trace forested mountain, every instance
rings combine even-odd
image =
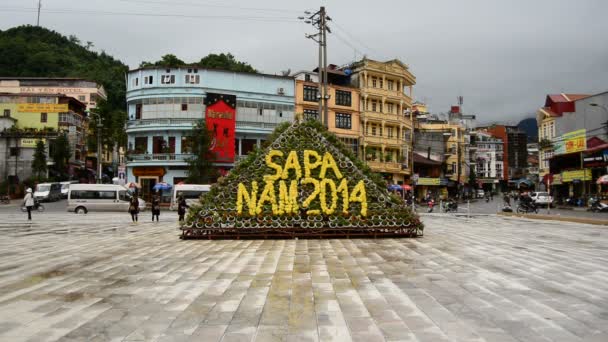
[[[125,74],[128,70],[128,66],[104,52],[97,52],[92,50],[93,46],[92,42],[83,43],[75,36],[66,37],[57,32],[44,28],[30,25],[12,28],[5,31],[0,31],[0,76],[43,77],[73,77],[87,79],[103,85],[108,95],[107,102],[100,101],[96,110],[102,117],[104,123],[103,136],[106,144],[112,146],[116,143],[121,144],[126,144],[126,137],[123,127],[126,119],[125,88]]]
[[[538,139],[538,130],[536,118],[528,118],[520,121],[517,125],[518,128],[523,131],[527,134],[528,142],[536,142]]]
[[[144,61],[140,63],[140,67],[155,66],[177,67],[186,65],[191,66],[196,66],[201,68],[229,70],[229,71],[254,73],[258,72],[250,64],[236,60],[234,56],[230,53],[223,53],[219,54],[210,54],[205,57],[201,58],[201,60],[196,62],[190,63],[185,62],[172,54],[167,54],[161,57],[159,61],[152,63]]]

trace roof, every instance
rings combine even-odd
[[[422,156],[417,153],[413,153],[414,164],[415,163],[429,165],[442,165],[443,163],[441,162],[426,158],[427,157]]]
[[[552,117],[560,117],[561,115],[552,111],[550,107],[542,107],[540,110],[546,114]]]
[[[135,69],[129,70],[128,73],[130,73],[142,70],[167,69],[194,69],[211,71],[215,71],[231,73],[247,75],[255,75],[259,76],[280,78],[293,79],[293,76],[284,76],[280,75],[268,74],[257,72],[245,72],[235,71],[217,68],[207,68],[201,67],[197,65],[183,65],[175,67],[167,66],[151,66],[139,67]]]
[[[569,102],[575,101],[590,96],[587,94],[571,94],[561,93],[559,94],[551,94],[547,95],[547,98],[554,102],[558,103]]]

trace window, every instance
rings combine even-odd
[[[98,191],[98,198],[101,199],[115,199],[116,197],[116,192],[114,191]]]
[[[142,104],[136,104],[135,111],[135,118],[136,120],[140,120],[142,116]]]
[[[379,112],[383,112],[383,103],[380,102],[379,105]]]
[[[379,79],[379,88],[384,88],[383,79]]]
[[[318,102],[318,87],[305,85],[303,91],[303,97],[304,101],[313,102]]]
[[[11,147],[10,150],[10,157],[15,157],[19,156],[19,148],[17,147]]]
[[[200,75],[185,75],[185,83],[188,84],[199,84],[200,82]]]
[[[304,109],[304,113],[303,111],[304,116],[304,120],[317,120],[319,119],[318,110],[316,110]]]
[[[376,130],[376,125],[374,124],[372,124],[372,135],[375,136],[376,136],[377,131]]]
[[[376,77],[372,77],[372,87],[375,88],[377,87],[377,79]]]
[[[452,162],[451,167],[451,171],[452,173],[456,173],[456,162]]]
[[[82,95],[79,95],[78,98],[79,101],[82,102],[86,101],[86,96]]]
[[[188,104],[184,103],[182,104],[181,105],[181,110],[183,111],[187,111],[188,109]]]
[[[387,86],[388,90],[394,90],[394,82],[391,80],[387,80]]]
[[[175,75],[162,75],[161,80],[161,84],[174,84],[175,82]]]
[[[135,153],[140,154],[148,153],[147,152],[148,138],[146,137],[135,137]]]
[[[4,109],[3,116],[6,117],[10,117],[11,115],[11,110],[9,109]]]
[[[349,129],[353,128],[352,127],[352,121],[351,114],[343,113],[336,113],[335,120],[335,124],[336,128]]]
[[[40,113],[40,122],[42,123],[46,123],[47,121],[47,113]]]
[[[375,112],[377,111],[377,102],[375,101],[373,101],[371,102],[372,106],[372,111]]]
[[[147,76],[145,77],[144,78],[144,84],[148,85],[152,85],[153,83],[153,76]]]
[[[306,82],[310,82],[312,81],[311,76],[310,74],[305,74],[305,80]]]
[[[351,92],[349,91],[336,90],[335,97],[336,95],[336,97],[335,101],[336,105],[345,106],[351,106]]]
[[[133,82],[133,86],[135,87],[138,86],[138,78],[134,78],[132,84]]]
[[[387,105],[387,109],[388,113],[393,113],[394,105],[392,103],[388,103]]]
[[[393,136],[393,129],[392,127],[388,127],[387,130],[387,136],[390,138],[394,137]]]
[[[123,190],[119,191],[119,200],[124,201],[130,201],[131,198],[130,195],[128,195],[127,191],[121,191]]]

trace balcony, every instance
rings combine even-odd
[[[411,122],[408,116],[401,114],[384,113],[368,111],[361,112],[361,119],[365,121],[365,120],[369,121],[380,122],[384,121],[389,123],[402,124],[408,127],[412,127]]]
[[[398,173],[409,173],[406,168],[405,171],[401,163],[395,162],[390,162],[370,161],[366,161],[367,165],[375,172]]]
[[[401,147],[406,144],[408,144],[408,141],[395,137],[390,138],[388,137],[368,135],[364,135],[364,142],[371,145],[381,145],[390,146]]]
[[[412,100],[410,96],[405,93],[398,90],[391,90],[380,88],[376,88],[367,86],[362,88],[361,95],[364,96],[368,96],[372,97],[376,96],[381,97],[383,96],[387,98],[391,98],[395,99],[404,100],[404,103],[411,107]]]
[[[127,132],[132,131],[160,129],[174,128],[179,129],[192,129],[200,119],[180,118],[171,119],[167,118],[168,119],[150,119],[132,120],[128,121],[126,126]],[[236,120],[236,127],[238,131],[259,131],[261,130],[271,132],[279,123],[271,122],[273,123],[265,122],[242,121]]]
[[[159,164],[164,165],[171,165],[175,164],[180,165],[186,165],[186,160],[192,156],[191,154],[181,154],[163,153],[158,154],[131,154],[126,157],[128,164],[146,164],[155,165]]]

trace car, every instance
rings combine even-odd
[[[170,210],[177,210],[178,207],[177,198],[180,194],[183,196],[189,206],[194,204],[199,203],[201,195],[203,195],[210,191],[211,185],[207,184],[177,184],[174,188],[172,195],[171,201]]]
[[[62,198],[67,199],[68,195],[69,189],[70,184],[77,184],[80,182],[76,181],[63,181],[65,182],[60,182],[61,186],[61,190]]]
[[[120,185],[96,184],[73,184],[69,186],[68,196],[67,211],[79,214],[85,214],[91,211],[120,211],[127,212],[132,196],[128,189]],[[146,202],[138,197],[139,207],[140,211],[144,211],[146,206]]]
[[[61,183],[39,183],[35,188],[33,196],[36,201],[43,202],[52,202],[60,200],[62,196],[61,191]]]
[[[485,193],[483,189],[478,189],[476,195],[477,198],[483,198],[485,197]]]
[[[543,206],[551,206],[553,202],[553,197],[547,192],[530,192],[530,197],[536,205]]]

